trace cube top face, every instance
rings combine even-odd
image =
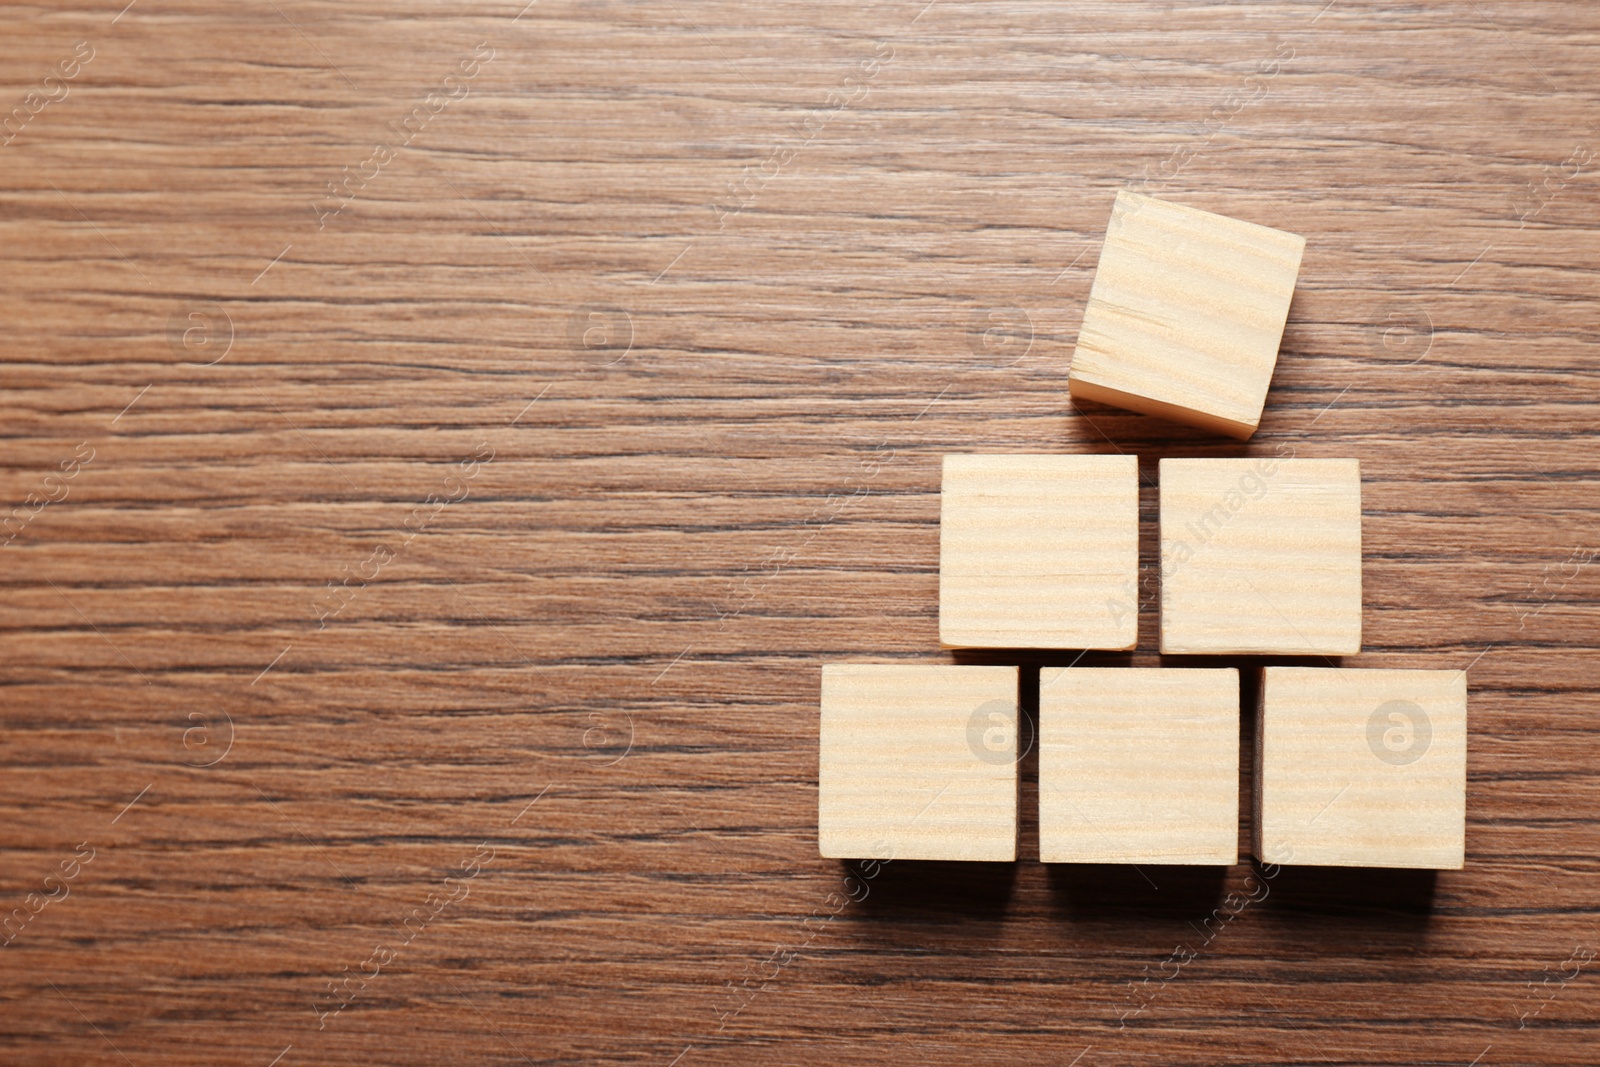
[[[822,675],[819,780],[819,845],[824,858],[1012,861],[1016,858],[1018,671],[1017,666],[827,664]]]
[[[1237,861],[1239,826],[1239,678],[1235,669],[1133,668],[1041,669],[1039,784],[1040,858],[1043,862],[1186,864],[1231,865]]]
[[[1258,716],[1256,854],[1264,863],[1460,869],[1464,860],[1466,752],[1466,679],[1463,671],[1383,670],[1265,667]]]
[[[1069,373],[1071,394],[1242,438],[1248,438],[1259,424],[1306,242],[1301,236],[1120,190],[1117,195]]]
[[[979,648],[1131,649],[1138,639],[1138,469],[1136,457],[1096,455],[953,455],[944,457],[941,499],[940,552],[940,642],[946,647]]]
[[[1265,457],[1241,459],[1164,459],[1160,461],[1161,652],[1172,654],[1346,655],[1360,651],[1362,594],[1360,471],[1357,459],[1278,459]]]

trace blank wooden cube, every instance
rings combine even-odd
[[[945,647],[1129,649],[1137,642],[1138,470],[1136,457],[1119,455],[953,455],[944,457],[941,503],[940,552],[940,640]]]
[[[1121,190],[1117,195],[1070,369],[1070,394],[1241,438],[1248,438],[1259,425],[1306,242],[1301,236]]]
[[[1042,862],[1231,865],[1237,861],[1239,829],[1239,681],[1236,669],[1134,668],[1074,668],[1040,670],[1039,834]]]
[[[1359,461],[1353,459],[1164,459],[1160,461],[1161,652],[1172,654],[1354,654],[1361,642],[1361,517]]]
[[[1464,860],[1466,737],[1466,677],[1463,671],[1270,667],[1264,669],[1258,710],[1257,789],[1253,850],[1263,863],[1459,869]]]
[[[828,664],[822,673],[819,784],[819,835],[821,856],[831,858],[1013,861],[1016,856],[1018,668],[1012,666]]]

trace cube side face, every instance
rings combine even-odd
[[[1360,651],[1362,594],[1360,470],[1354,459],[1260,459],[1163,459],[1160,464],[1161,652],[1172,654],[1348,655]]]
[[[1039,854],[1042,862],[1194,864],[1230,865],[1237,862],[1239,829],[1239,681],[1236,669],[1134,668],[1075,668],[1040,671]]]
[[[1257,429],[1257,422],[1244,423],[1106,386],[1082,377],[1069,378],[1069,394],[1076,399],[1084,399],[1164,419],[1240,439],[1248,439]]]
[[[1264,703],[1265,687],[1264,670],[1257,670],[1256,702],[1253,709],[1254,721],[1251,770],[1252,796],[1250,840],[1251,854],[1263,862],[1282,862],[1267,859],[1262,833],[1263,821],[1263,791],[1262,786],[1264,767]]]
[[[1069,383],[1072,393],[1246,438],[1260,421],[1306,242],[1297,235],[1124,191],[1117,195],[1070,370]]]
[[[959,648],[1047,648],[1130,649],[1138,639],[1138,469],[1136,457],[1088,455],[952,455],[944,458],[941,492],[940,547],[940,639],[943,646]]]
[[[1466,682],[1464,672],[1265,667],[1262,682],[1260,805],[1257,855],[1263,862],[1319,865],[1459,869],[1464,863],[1466,744]]]
[[[819,756],[819,850],[824,858],[854,858],[1011,861],[1016,856],[1017,793],[1018,668],[1006,666],[830,664],[823,667]]]

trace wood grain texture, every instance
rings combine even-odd
[[[0,882],[8,912],[79,871],[0,953],[0,1060],[24,1065],[371,1064],[970,1064],[1592,1063],[1600,979],[1575,950],[1600,938],[1596,426],[1597,10],[1584,3],[934,4],[465,3],[117,1],[5,9],[4,114],[68,62],[82,69],[0,152],[0,268],[6,300],[0,498],[31,516],[2,538]],[[1472,670],[1465,870],[1431,875],[1327,871],[889,863],[853,903],[841,864],[816,856],[818,670],[833,659],[937,663],[939,459],[950,452],[1123,452],[1141,457],[1140,649],[1085,657],[1079,666],[1157,665],[1156,461],[1163,456],[1273,456],[1280,444],[1305,457],[1359,457],[1364,477],[1364,650],[1346,666]],[[1124,187],[1309,238],[1260,430],[1245,444],[1066,397],[1067,370],[1114,192]],[[1019,855],[1036,856],[1036,753],[1023,759]]]
[[[1039,682],[1039,858],[1046,863],[1233,864],[1238,860],[1239,796],[1239,678],[1237,669],[1151,668],[1041,668]]]
[[[1259,424],[1306,244],[1303,236],[1119,189],[1116,196],[1068,375],[1070,395],[1167,418],[1242,439],[1250,438]]]
[[[1161,564],[1161,652],[1172,654],[1348,655],[1362,650],[1362,483],[1359,459],[1266,458],[1164,458],[1159,465]]]
[[[1018,668],[1005,666],[829,663],[822,669],[818,782],[818,833],[821,856],[835,859],[918,860],[1011,862],[1016,859],[1018,780]]]
[[[1254,852],[1263,862],[1365,867],[1461,868],[1464,855],[1465,782],[1468,745],[1468,683],[1464,671],[1400,670],[1355,670],[1306,667],[1269,667],[1264,670],[1258,702]]]
[[[951,648],[1129,650],[1136,645],[1138,618],[1139,471],[1136,457],[1123,455],[954,455],[943,457],[940,500],[939,615],[941,644]]]

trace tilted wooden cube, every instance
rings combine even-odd
[[[940,551],[940,640],[945,647],[1128,649],[1136,644],[1138,617],[1138,469],[1136,457],[1119,455],[953,455],[944,457],[941,502]]]
[[[1013,861],[1016,855],[1018,779],[1017,772],[1018,668],[1012,666],[827,664],[822,673],[819,778],[819,842],[823,858]]]
[[[1466,749],[1466,677],[1463,671],[1270,667],[1263,670],[1257,726],[1257,790],[1252,849],[1262,863],[1455,869],[1464,865]]]
[[[1237,861],[1239,830],[1239,681],[1236,669],[1134,668],[1073,668],[1040,670],[1039,836],[1042,862],[1231,865]]]
[[[1260,459],[1164,459],[1160,461],[1161,651],[1168,654],[1353,654],[1360,650],[1362,594],[1360,471],[1355,459]]]
[[[1259,425],[1306,242],[1301,236],[1121,190],[1117,195],[1068,376],[1071,395],[1177,421],[1240,438],[1248,438]]]

